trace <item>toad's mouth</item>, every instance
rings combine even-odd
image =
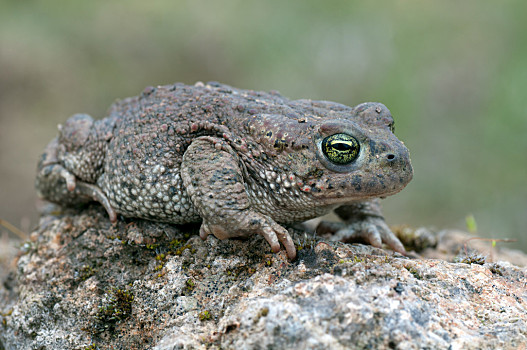
[[[338,191],[332,194],[327,194],[323,196],[316,196],[319,205],[340,205],[348,203],[366,200],[377,198],[384,199],[388,197],[396,194],[400,192],[404,187],[404,186],[388,191],[383,191],[382,194],[372,193],[354,193],[350,195],[347,195]]]
[[[384,198],[396,194],[405,188],[411,180],[413,175],[411,164],[402,171],[398,171],[356,174],[338,179],[329,176],[319,179],[315,187],[321,188],[321,190],[312,192],[313,196],[319,201],[324,204],[337,204],[360,200],[365,200],[375,198]]]

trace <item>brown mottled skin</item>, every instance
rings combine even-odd
[[[404,255],[404,248],[385,223],[377,199],[400,192],[413,177],[408,149],[393,134],[393,120],[388,109],[380,103],[365,103],[352,107],[325,101],[300,100],[292,101],[275,92],[269,93],[238,89],[217,83],[198,83],[193,86],[181,84],[146,88],[141,95],[116,102],[110,109],[108,117],[97,121],[84,114],[73,115],[59,130],[59,135],[47,147],[39,164],[36,185],[41,197],[60,204],[69,205],[95,200],[105,207],[112,221],[116,220],[117,214],[177,224],[202,221],[200,235],[204,240],[210,233],[221,239],[262,234],[275,252],[279,252],[281,242],[292,260],[296,255],[296,249],[288,232],[281,224],[299,222],[323,215],[334,209],[346,223],[337,227],[336,234],[343,239],[363,238],[374,246],[381,246],[383,242]],[[348,154],[350,148],[340,141],[326,149],[326,137],[336,134],[353,137],[358,143],[351,162],[336,163],[327,153]]]

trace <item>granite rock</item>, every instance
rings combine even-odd
[[[427,231],[433,246],[407,256],[359,244],[345,244],[311,237],[290,228],[299,252],[296,261],[289,261],[284,251],[273,255],[262,237],[256,236],[246,240],[219,240],[213,237],[203,242],[197,235],[198,226],[181,227],[138,220],[125,220],[110,224],[101,208],[92,207],[82,212],[68,210],[61,216],[45,216],[18,255],[15,268],[2,282],[0,289],[0,349],[278,349],[295,347],[301,349],[384,349],[504,349],[525,347],[527,343],[527,269],[502,260],[495,262],[472,248],[465,250],[466,234],[447,232],[437,234]],[[494,248],[491,259],[507,259],[506,249]],[[524,254],[515,252],[516,264],[526,262]]]

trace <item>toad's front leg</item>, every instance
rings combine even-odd
[[[200,230],[200,235],[204,240],[210,233],[220,239],[238,237],[247,237],[256,233],[262,235],[270,245],[273,252],[279,252],[281,242],[284,246],[288,257],[293,260],[296,256],[296,250],[293,242],[287,230],[278,224],[271,218],[253,209],[245,189],[243,175],[237,155],[227,143],[219,138],[204,136],[195,139],[185,152],[181,166],[181,174],[183,183],[190,198],[203,220]]]

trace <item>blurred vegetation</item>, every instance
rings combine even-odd
[[[415,170],[415,178],[403,192],[384,201],[389,223],[434,226],[440,228],[463,227],[466,215],[474,214],[481,236],[518,238],[517,246],[527,250],[527,20],[527,2],[504,0],[435,1],[411,0],[360,1],[240,1],[166,0],[113,2],[100,0],[82,1],[1,1],[0,5],[0,216],[27,231],[37,220],[34,204],[33,178],[38,157],[44,146],[56,134],[56,125],[75,112],[85,112],[100,118],[115,99],[135,95],[148,85],[216,80],[242,88],[276,90],[291,98],[327,99],[350,105],[366,101],[381,101],[390,108],[396,119],[396,134],[409,146]]]

